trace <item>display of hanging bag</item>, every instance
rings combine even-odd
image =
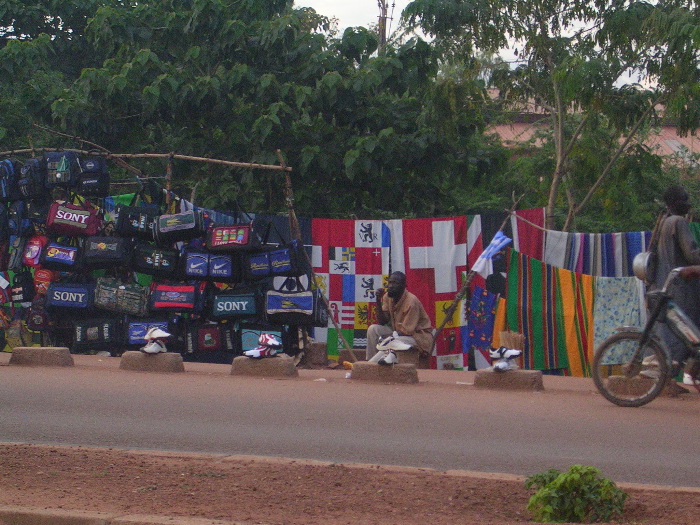
[[[86,238],[83,247],[83,264],[85,268],[92,269],[97,269],[112,268],[130,265],[132,259],[133,249],[133,241],[129,238],[110,236],[91,236]]]
[[[168,320],[162,319],[128,319],[126,323],[126,332],[125,343],[132,346],[142,346],[146,344],[145,336],[149,329],[154,328],[159,328],[175,336],[173,328]]]
[[[28,239],[24,247],[24,250],[22,258],[22,263],[26,266],[37,268],[41,267],[40,262],[42,251],[49,241],[48,237],[41,235],[34,235]]]
[[[59,273],[55,271],[43,268],[35,268],[33,278],[34,282],[35,292],[37,294],[45,295],[47,293],[49,284],[59,279]]]
[[[35,292],[33,277],[31,271],[27,269],[23,269],[14,273],[12,280],[10,296],[13,303],[29,303],[34,298]]]
[[[268,322],[277,325],[294,325],[323,327],[328,325],[328,313],[320,289],[303,290],[298,277],[289,277],[286,279],[295,281],[293,288],[298,291],[286,291],[287,286],[282,286],[282,290],[268,290],[265,299],[265,310]]]
[[[109,196],[110,186],[110,176],[107,167],[106,159],[101,158],[84,159],[80,164],[80,172],[75,183],[75,191],[82,196],[90,197],[103,198]]]
[[[116,318],[93,318],[77,320],[73,322],[73,333],[71,351],[75,352],[90,351],[108,351],[113,352],[119,349],[122,342],[122,332],[121,321]]]
[[[79,247],[66,244],[55,241],[50,241],[43,247],[40,258],[40,264],[42,268],[58,271],[76,272],[81,270],[81,252]]]
[[[14,159],[7,159],[0,161],[0,201],[7,203],[17,200],[21,200],[22,196],[18,187],[18,181],[20,177],[20,163]]]
[[[30,200],[47,200],[48,193],[45,185],[47,173],[47,165],[45,157],[36,157],[30,159],[24,163],[20,170],[20,177],[17,183],[19,193],[23,199]]]
[[[142,242],[137,244],[134,249],[132,260],[132,267],[137,272],[155,276],[170,277],[175,277],[178,269],[179,252],[177,250],[168,248],[161,248],[154,245]]]
[[[160,214],[160,208],[154,204],[143,203],[136,205],[139,195],[137,192],[129,205],[117,205],[116,212],[117,217],[115,227],[116,233],[124,237],[135,237],[141,239],[153,240],[153,225],[155,220]]]
[[[203,306],[206,283],[202,281],[196,281],[192,282],[155,282],[151,283],[150,288],[149,309],[153,312],[175,311],[176,312],[193,312],[197,313],[201,311]]]
[[[46,297],[46,308],[52,310],[68,309],[78,311],[87,311],[92,309],[94,304],[95,286],[95,282],[51,282],[48,287]]]
[[[233,327],[230,323],[191,323],[186,327],[185,342],[185,352],[191,354],[220,352],[225,355],[218,355],[219,359],[215,362],[222,362],[231,363],[234,356],[242,354],[241,347],[237,334]]]
[[[79,204],[74,204],[67,202],[52,202],[49,208],[46,220],[46,232],[53,235],[78,236],[95,236],[102,228],[102,220],[98,213],[98,209],[89,203]]]
[[[153,227],[155,241],[160,244],[171,244],[174,242],[185,241],[203,236],[205,232],[204,225],[204,218],[201,210],[191,210],[173,214],[164,214],[159,216],[154,220]]]
[[[257,317],[262,317],[262,304],[263,294],[262,290],[259,286],[251,285],[244,285],[225,290],[216,290],[212,292],[209,301],[209,307],[207,313],[207,317],[214,320],[235,319]]]
[[[213,226],[208,229],[206,235],[206,244],[209,251],[218,252],[248,251],[258,249],[261,245],[261,239],[253,229],[252,224],[238,224],[240,225],[218,226]]]
[[[211,254],[196,248],[184,248],[180,257],[181,273],[186,279],[198,279],[222,282],[239,282],[241,278],[240,260],[234,254]]]
[[[57,152],[48,152],[45,154],[46,164],[46,180],[45,185],[47,189],[60,187],[66,188],[74,186],[80,171],[80,161],[77,153],[72,151],[61,151]]]
[[[45,305],[46,301],[46,296],[38,293],[32,300],[31,304],[26,313],[25,320],[28,329],[35,331],[47,331],[52,330],[55,326],[55,322],[52,317],[46,309]]]
[[[96,308],[119,313],[137,316],[145,316],[149,314],[148,302],[150,289],[148,287],[142,286],[136,282],[130,283],[126,283],[118,279],[110,277],[98,277],[96,281],[94,304]]]

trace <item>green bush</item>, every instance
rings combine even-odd
[[[606,522],[612,518],[622,516],[625,499],[629,496],[616,486],[614,482],[605,478],[599,478],[600,471],[592,466],[573,465],[564,473],[554,469],[528,477],[525,484],[526,488],[538,490],[529,500],[527,508],[538,522],[562,523],[571,522],[581,523]]]

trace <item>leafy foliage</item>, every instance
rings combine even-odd
[[[536,521],[541,522],[573,523],[590,522],[606,522],[622,516],[627,494],[616,486],[611,480],[599,477],[600,471],[592,466],[572,465],[566,473],[553,469],[528,477],[525,484],[526,488],[533,488],[537,491],[528,502],[527,509],[532,512]]]
[[[528,155],[543,156],[538,166],[548,165],[546,172],[539,174],[534,186],[545,193],[549,228],[573,228],[584,209],[589,208],[588,218],[594,216],[627,172],[620,164],[632,165],[644,146],[645,132],[663,119],[672,118],[681,133],[694,132],[700,124],[699,97],[698,9],[695,2],[684,0],[667,0],[656,3],[576,0],[545,0],[541,2],[483,2],[468,0],[415,0],[404,10],[403,19],[433,36],[439,49],[450,50],[458,38],[463,48],[493,51],[509,45],[519,61],[515,67],[494,69],[490,77],[491,84],[498,89],[502,107],[514,109],[517,115],[533,105],[541,116],[538,150],[529,150]],[[645,77],[645,84],[631,85],[625,77],[629,73]],[[658,178],[659,170],[652,169],[643,171],[646,184]],[[642,202],[641,194],[628,186],[635,201]],[[647,151],[647,159],[654,153]]]
[[[31,122],[54,126],[118,152],[141,153],[172,151],[186,155],[271,164],[279,162],[275,152],[281,149],[291,167],[297,213],[311,216],[404,217],[463,213],[460,200],[476,165],[498,166],[490,160],[499,156],[499,145],[481,139],[484,122],[477,108],[484,97],[483,85],[471,78],[437,79],[439,61],[433,47],[420,39],[408,39],[377,56],[378,36],[365,28],[348,28],[338,39],[329,36],[330,21],[309,9],[293,9],[291,1],[174,0],[167,2],[92,1],[81,8],[80,23],[71,21],[70,39],[58,23],[48,39],[42,17],[58,11],[53,1],[37,2],[40,17],[28,12],[20,21],[3,20],[7,27],[25,28],[26,40],[5,39],[6,50],[15,52],[0,67],[6,71],[22,68],[27,78],[9,77],[1,81],[15,97],[0,95],[0,107],[16,104],[16,123],[4,132],[14,145],[24,144],[26,135],[36,136]],[[244,208],[272,212],[285,210],[280,172],[252,171],[175,161],[173,191],[188,196],[197,182],[197,204],[217,208],[240,201]],[[86,48],[89,59],[64,73],[54,44],[64,39]],[[146,175],[159,176],[165,171],[161,160],[133,160]],[[44,73],[57,75],[49,89],[29,89]]]

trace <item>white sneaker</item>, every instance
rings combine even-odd
[[[401,351],[409,350],[412,346],[399,340],[400,339],[394,339],[388,343],[388,349],[392,350]]]
[[[266,346],[260,346],[251,350],[245,351],[244,355],[251,358],[259,359],[265,357],[273,357],[277,355],[277,350],[270,348]]]
[[[513,361],[503,360],[499,360],[493,364],[493,370],[496,372],[504,372],[512,370],[516,370],[520,367]]]
[[[378,364],[387,366],[395,364],[399,361],[394,351],[390,351],[389,353],[378,361]]]
[[[153,340],[143,347],[141,349],[142,352],[150,354],[164,353],[167,352],[165,345],[162,341]]]
[[[490,350],[490,357],[493,359],[498,359],[505,360],[509,361],[518,357],[522,354],[522,350],[516,349],[510,349],[504,346],[498,347],[500,348]]]
[[[148,341],[152,341],[156,339],[163,339],[167,338],[171,336],[171,334],[165,331],[158,327],[154,326],[149,329],[144,337],[144,339]]]
[[[684,373],[683,376],[683,384],[688,385],[696,386],[700,386],[700,379],[693,379],[693,377],[688,373]]]
[[[393,336],[388,336],[386,337],[378,340],[376,347],[376,349],[381,351],[390,350],[389,345],[394,339]]]
[[[282,344],[274,335],[267,333],[261,333],[258,340],[259,345],[278,349],[282,348]]]

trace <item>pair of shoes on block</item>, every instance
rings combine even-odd
[[[144,353],[151,354],[163,353],[167,352],[167,350],[164,342],[160,340],[152,340],[139,350]]]
[[[377,362],[379,365],[388,366],[396,364],[398,362],[398,358],[396,354],[392,349],[391,351]]]
[[[502,372],[519,369],[519,365],[514,360],[522,355],[522,350],[516,349],[512,349],[502,346],[501,347],[490,350],[490,356],[494,361],[492,365],[494,371],[498,372]]]
[[[263,333],[259,337],[258,342],[260,346],[244,352],[244,355],[248,357],[258,359],[266,357],[275,357],[282,349],[282,344],[273,334]]]
[[[386,350],[393,351],[402,351],[409,350],[412,346],[397,339],[400,337],[397,331],[394,331],[392,335],[379,340],[376,346],[377,350],[386,351]]]
[[[144,336],[144,338],[148,343],[140,349],[143,352],[149,354],[166,353],[167,349],[164,341],[172,335],[158,327],[151,327]]]

